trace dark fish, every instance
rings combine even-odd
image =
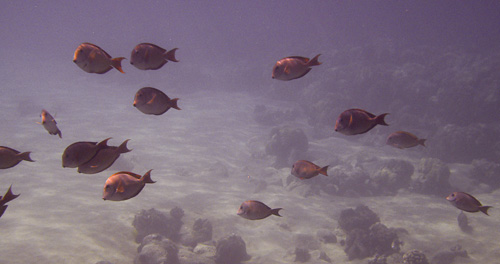
[[[43,109],[40,115],[41,119],[40,125],[41,124],[47,130],[49,134],[53,135],[57,135],[61,138],[62,138],[62,134],[58,127],[57,128],[57,123],[53,117],[47,111]]]
[[[149,87],[144,87],[139,90],[136,94],[134,100],[133,106],[137,108],[140,111],[146,114],[159,115],[163,114],[171,108],[181,110],[177,105],[178,98],[170,99],[166,94],[159,90],[155,88]]]
[[[284,58],[278,61],[274,66],[272,74],[272,78],[275,79],[286,81],[300,78],[307,74],[311,69],[310,67],[322,64],[318,61],[318,57],[322,54],[318,54],[312,59],[307,58],[298,56],[293,56]]]
[[[425,143],[426,139],[420,139],[413,134],[408,132],[402,131],[398,131],[389,135],[386,141],[387,145],[389,145],[401,149],[414,147],[418,145],[421,145],[425,147]]]
[[[449,201],[449,202],[457,208],[464,211],[469,212],[478,212],[480,211],[487,215],[488,215],[487,210],[492,207],[490,206],[483,206],[476,198],[469,194],[462,192],[454,192],[445,198]]]
[[[98,151],[107,147],[107,141],[111,138],[107,138],[99,143],[95,142],[76,142],[68,146],[64,151],[62,157],[62,167],[67,168],[75,168],[91,160],[95,156]]]
[[[155,181],[152,181],[150,173],[153,170],[149,170],[145,175],[141,177],[141,176],[131,172],[119,172],[114,174],[107,179],[104,187],[103,196],[103,200],[121,201],[129,199],[134,197],[140,193],[144,187],[146,183],[155,183]]]
[[[21,153],[18,151],[8,147],[2,146],[0,146],[0,169],[5,169],[10,168],[15,166],[20,162],[24,160],[27,161],[34,162],[30,157],[30,152],[25,152]]]
[[[237,213],[240,216],[247,219],[252,220],[256,220],[263,219],[271,215],[281,216],[278,212],[283,208],[280,208],[272,209],[263,203],[259,201],[251,200],[249,200],[242,203]]]
[[[175,54],[177,47],[167,52],[166,50],[156,45],[148,43],[141,43],[136,46],[133,50],[131,54],[131,59],[130,63],[137,68],[143,70],[154,70],[159,69],[169,61],[177,62],[179,61],[175,58]]]
[[[11,201],[19,196],[20,196],[20,194],[16,195],[13,194],[11,190],[12,185],[11,185],[8,190],[5,194],[4,196],[0,196],[0,217],[3,215],[8,206],[9,205],[4,205],[8,202]]]
[[[82,165],[78,166],[78,172],[86,174],[93,174],[101,172],[107,169],[119,158],[120,154],[126,153],[132,151],[127,148],[127,143],[130,139],[126,139],[119,147],[107,146],[97,152],[97,154],[90,160]]]
[[[385,122],[384,118],[389,113],[385,113],[378,116],[361,109],[350,109],[341,113],[336,121],[335,127],[335,131],[339,132],[345,135],[353,135],[366,133],[377,125],[381,125],[388,126]]]
[[[309,161],[303,160],[299,160],[294,163],[291,172],[291,174],[298,178],[303,179],[309,179],[318,175],[318,174],[322,174],[328,177],[327,172],[328,166],[326,166],[322,168],[313,163]]]
[[[96,45],[89,43],[81,43],[77,48],[74,54],[73,62],[77,64],[80,68],[89,73],[103,74],[107,72],[113,68],[115,68],[121,72],[124,73],[121,66],[121,61],[126,58],[123,57],[113,58],[105,51]]]

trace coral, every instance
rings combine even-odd
[[[206,219],[197,219],[193,225],[192,233],[194,240],[198,243],[199,243],[212,240],[212,225],[210,221]]]
[[[217,241],[216,245],[215,264],[237,264],[250,259],[252,257],[247,254],[246,249],[246,244],[240,236],[234,235],[230,236]]]
[[[178,249],[174,242],[158,234],[152,234],[145,237],[142,242],[138,249],[138,254],[134,260],[134,264],[179,264],[178,253]]]
[[[407,252],[403,255],[403,264],[429,264],[428,260],[427,260],[426,256],[423,252],[414,249]]]
[[[168,217],[153,208],[147,210],[143,210],[138,214],[134,218],[133,225],[137,232],[136,238],[136,242],[140,243],[146,235],[157,233],[166,237],[176,242],[180,237],[179,232],[183,224],[180,218],[182,217],[183,213],[182,209],[178,208],[172,209],[171,214],[175,217]]]
[[[417,192],[425,194],[431,194],[441,196],[448,194],[451,190],[451,186],[449,182],[449,178],[451,173],[449,167],[444,163],[438,159],[432,158],[422,158],[417,170],[420,176],[412,183],[412,189]]]
[[[389,194],[394,195],[399,189],[404,188],[409,188],[411,181],[411,177],[414,172],[414,167],[409,161],[401,160],[391,159],[383,165],[383,167],[371,176],[370,181],[370,186],[374,189],[375,193],[382,195],[387,195]]]
[[[371,247],[375,254],[388,255],[394,252],[393,245],[393,241],[398,241],[398,237],[396,233],[393,229],[388,228],[384,225],[380,223],[376,223],[370,227],[369,234],[369,238],[371,245]]]
[[[288,167],[301,157],[307,152],[309,145],[307,137],[303,131],[299,128],[295,129],[288,127],[276,127],[271,130],[270,138],[265,147],[266,154],[271,155],[276,157],[276,160],[274,164],[275,167],[278,168]]]
[[[346,232],[348,232],[356,228],[364,230],[368,230],[370,226],[380,221],[379,217],[371,210],[367,206],[361,205],[354,209],[350,208],[341,211],[340,216],[338,222],[340,227]]]

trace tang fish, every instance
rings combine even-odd
[[[299,160],[294,163],[291,172],[291,174],[298,178],[303,179],[309,179],[318,175],[318,174],[322,174],[328,177],[327,172],[328,166],[326,166],[322,168],[313,163],[309,161],[303,160]]]
[[[140,193],[144,187],[146,183],[155,183],[155,181],[152,181],[150,173],[153,170],[149,170],[143,177],[134,173],[128,172],[118,172],[114,174],[107,179],[104,187],[103,196],[103,200],[121,201],[129,199],[134,197]]]
[[[120,154],[126,153],[132,151],[127,148],[127,143],[130,139],[126,139],[121,145],[117,147],[113,146],[107,146],[97,152],[97,154],[90,160],[82,165],[78,166],[78,172],[86,174],[93,174],[101,172],[108,168],[119,158]]]
[[[281,216],[278,212],[283,208],[280,208],[272,209],[263,203],[259,201],[251,200],[249,200],[242,203],[237,213],[237,215],[250,220],[256,220],[263,219],[271,215]]]
[[[10,201],[11,201],[19,196],[20,196],[20,194],[16,195],[13,194],[11,190],[12,185],[11,185],[8,190],[5,194],[4,196],[0,196],[0,217],[3,215],[8,206],[8,205],[5,204]]]
[[[388,113],[386,113],[376,116],[373,114],[361,109],[350,109],[341,113],[336,121],[335,127],[335,131],[339,132],[345,135],[351,135],[362,134],[367,132],[377,125],[381,125],[388,126],[384,119]]]
[[[123,73],[121,62],[125,58],[123,57],[113,58],[105,51],[96,45],[89,43],[81,43],[77,48],[74,54],[73,62],[77,64],[81,69],[89,73],[103,74],[114,68]]]
[[[300,78],[307,74],[311,69],[310,67],[322,64],[318,61],[318,57],[322,54],[318,54],[312,59],[307,58],[298,56],[293,56],[284,58],[278,61],[274,66],[272,74],[272,78],[280,80],[287,81]]]
[[[36,122],[42,125],[47,130],[49,134],[53,135],[57,135],[61,138],[62,138],[62,134],[58,127],[57,128],[57,123],[52,115],[47,111],[43,109],[40,115],[41,118],[41,122]]]
[[[483,206],[476,198],[469,194],[462,192],[454,192],[445,198],[449,201],[449,202],[457,208],[464,211],[469,212],[478,212],[480,211],[487,215],[488,215],[487,210],[492,207],[490,206]]]
[[[133,105],[135,107],[140,111],[146,114],[159,115],[163,114],[171,108],[181,110],[177,105],[178,98],[170,99],[166,94],[159,90],[155,88],[149,87],[142,88],[136,93]]]
[[[421,145],[425,147],[425,143],[426,139],[420,139],[413,134],[408,132],[402,131],[398,131],[389,135],[386,141],[387,145],[389,145],[401,149],[414,147],[418,145]]]
[[[159,69],[169,61],[177,62],[179,61],[175,58],[175,54],[177,47],[167,52],[166,50],[156,45],[148,43],[141,43],[136,46],[133,50],[131,54],[131,59],[130,63],[137,68],[143,70],[155,70]]]
[[[62,168],[75,168],[87,162],[93,158],[99,150],[103,149],[107,147],[107,141],[111,138],[107,138],[99,143],[95,142],[76,142],[68,146],[64,151],[62,157]]]
[[[24,160],[27,161],[34,162],[30,157],[30,152],[25,152],[21,153],[18,151],[8,147],[2,146],[0,146],[0,169],[5,169],[10,168],[15,166],[20,162]]]

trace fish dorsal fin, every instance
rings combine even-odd
[[[287,58],[291,58],[299,60],[304,63],[307,63],[310,59],[305,57],[299,56],[291,56]]]
[[[143,176],[130,172],[125,171],[121,171],[114,174],[115,175],[120,174],[124,174],[129,175],[135,178],[139,179]]]
[[[83,44],[87,44],[96,48],[103,52],[108,58],[112,58],[107,52],[98,46],[94,44],[86,42]]]
[[[151,43],[143,43],[141,44],[149,45],[157,49],[158,49],[163,53],[167,52],[165,51],[167,50],[163,48]]]

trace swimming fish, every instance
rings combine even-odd
[[[126,153],[132,151],[127,148],[127,143],[130,139],[126,139],[121,145],[117,147],[113,146],[107,146],[97,152],[97,154],[87,162],[79,166],[78,167],[78,172],[86,174],[93,174],[101,172],[107,169],[119,158],[120,154]]]
[[[263,219],[271,215],[281,216],[278,212],[283,208],[280,208],[272,209],[263,203],[259,201],[251,200],[249,200],[242,203],[237,213],[237,215],[250,220],[256,220]]]
[[[89,43],[81,43],[77,48],[74,54],[73,62],[77,64],[81,69],[89,73],[103,74],[114,68],[123,73],[121,62],[125,58],[123,57],[113,58],[105,51],[96,45]]]
[[[36,122],[42,125],[47,130],[49,134],[54,135],[59,135],[60,138],[62,138],[62,134],[58,127],[57,128],[57,123],[50,113],[44,109],[43,109],[40,115],[41,119],[41,122]]]
[[[298,178],[303,179],[309,179],[318,175],[318,174],[322,174],[328,177],[327,172],[328,166],[326,166],[322,168],[313,163],[309,161],[303,160],[299,160],[294,163],[292,167],[291,174]]]
[[[4,196],[0,196],[0,217],[3,215],[8,206],[9,205],[4,205],[8,202],[11,201],[19,196],[20,196],[20,194],[16,195],[13,194],[11,190],[12,185],[11,185],[8,190],[5,194]]]
[[[314,58],[310,60],[309,58],[297,56],[293,56],[284,58],[278,61],[274,66],[272,74],[272,78],[280,80],[287,81],[300,78],[307,74],[311,69],[310,67],[322,64],[318,61],[318,57],[322,54],[317,54]]]
[[[366,133],[377,125],[381,125],[388,126],[384,119],[388,113],[386,113],[376,116],[373,114],[361,109],[350,109],[341,113],[336,121],[335,127],[335,131],[339,132],[345,135],[353,135]]]
[[[143,70],[155,70],[159,69],[169,61],[178,62],[178,61],[175,57],[175,53],[178,48],[175,48],[167,52],[166,50],[156,45],[149,43],[141,43],[136,46],[133,50],[131,54],[131,58],[130,63],[137,68]]]
[[[155,183],[155,181],[152,181],[150,173],[153,170],[149,170],[145,175],[141,177],[141,176],[131,172],[118,172],[114,174],[107,179],[104,187],[103,196],[103,200],[121,201],[129,199],[134,197],[140,193],[144,187],[146,183]]]
[[[146,114],[159,115],[163,114],[171,108],[181,110],[177,105],[178,98],[170,99],[166,94],[159,90],[155,88],[149,87],[144,87],[139,90],[136,94],[134,99],[133,106],[137,108],[140,111]]]
[[[96,142],[76,142],[68,146],[64,151],[62,155],[62,168],[75,168],[87,162],[93,158],[99,150],[103,149],[107,147],[107,141],[111,138],[108,138],[98,143]]]
[[[25,152],[21,153],[18,151],[8,147],[2,146],[0,146],[0,169],[5,169],[10,168],[15,166],[20,162],[24,160],[27,161],[33,162],[35,161],[30,158],[30,152]]]
[[[401,149],[414,147],[418,145],[421,145],[425,147],[425,143],[426,139],[420,139],[413,134],[408,132],[402,131],[398,131],[389,135],[386,141],[386,144]]]
[[[469,194],[462,192],[454,192],[445,198],[449,201],[449,202],[457,208],[464,211],[469,212],[478,212],[480,211],[487,215],[488,215],[487,210],[492,207],[490,206],[483,206],[476,198]]]

